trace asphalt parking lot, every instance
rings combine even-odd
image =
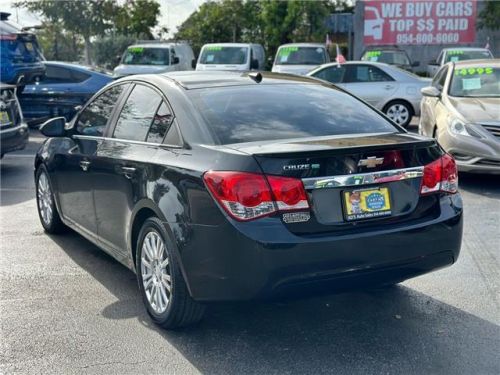
[[[28,149],[4,156],[1,165],[1,237],[0,282],[1,292],[0,373],[62,373],[148,374],[175,373],[247,374],[320,373],[351,374],[358,373],[411,374],[500,374],[500,303],[499,299],[500,285],[499,265],[500,247],[500,177],[469,175],[460,175],[460,185],[465,207],[465,231],[461,256],[455,266],[405,282],[397,287],[267,304],[236,304],[212,306],[200,326],[181,331],[168,332],[155,327],[145,313],[136,284],[135,275],[74,232],[55,237],[44,234],[36,212],[32,167],[35,150],[43,140],[40,135],[33,134]]]

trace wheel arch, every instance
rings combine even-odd
[[[143,224],[148,218],[152,217],[156,217],[163,222],[167,222],[165,218],[161,211],[154,202],[148,199],[145,199],[138,202],[135,207],[132,213],[131,218],[128,236],[129,249],[131,257],[131,265],[135,271],[136,265],[136,250],[139,233],[141,229]]]
[[[382,112],[386,113],[386,111],[391,104],[398,102],[402,102],[408,105],[411,111],[410,115],[413,116],[415,116],[416,111],[412,103],[409,101],[405,99],[397,98],[392,98],[387,103],[386,102],[382,108]]]

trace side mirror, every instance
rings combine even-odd
[[[82,105],[76,105],[74,108],[74,110],[75,112],[79,112],[83,107]]]
[[[438,62],[436,60],[433,60],[429,61],[428,65],[438,65]]]
[[[192,68],[195,69],[197,64],[195,59],[192,59],[191,64]]]
[[[256,59],[252,59],[250,65],[250,69],[253,70],[258,70],[259,68],[259,61]]]
[[[62,137],[66,135],[65,127],[66,123],[66,119],[63,117],[57,117],[48,120],[40,126],[40,132],[44,135],[48,137]]]
[[[418,61],[414,61],[411,65],[412,67],[416,67],[420,65],[420,62]]]
[[[179,57],[175,56],[174,58],[173,56],[172,64],[174,65],[179,64]]]
[[[421,92],[423,96],[428,97],[432,97],[439,98],[441,95],[441,91],[436,88],[437,87],[432,86],[428,86],[421,89]]]

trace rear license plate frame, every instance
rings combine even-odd
[[[386,186],[379,186],[360,189],[359,188],[347,189],[342,191],[342,200],[344,219],[345,221],[350,222],[388,217],[392,215],[393,204],[391,190]],[[351,203],[350,197],[355,193],[359,193],[358,205],[352,203],[356,202],[356,196]],[[367,198],[371,196],[370,202]],[[380,209],[376,208],[382,204]],[[384,201],[381,203],[381,198]]]

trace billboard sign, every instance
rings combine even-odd
[[[391,0],[375,1],[369,0],[364,2],[364,45],[388,45],[451,44],[473,43],[475,39],[476,1],[472,0],[444,0],[440,1],[400,0]]]

